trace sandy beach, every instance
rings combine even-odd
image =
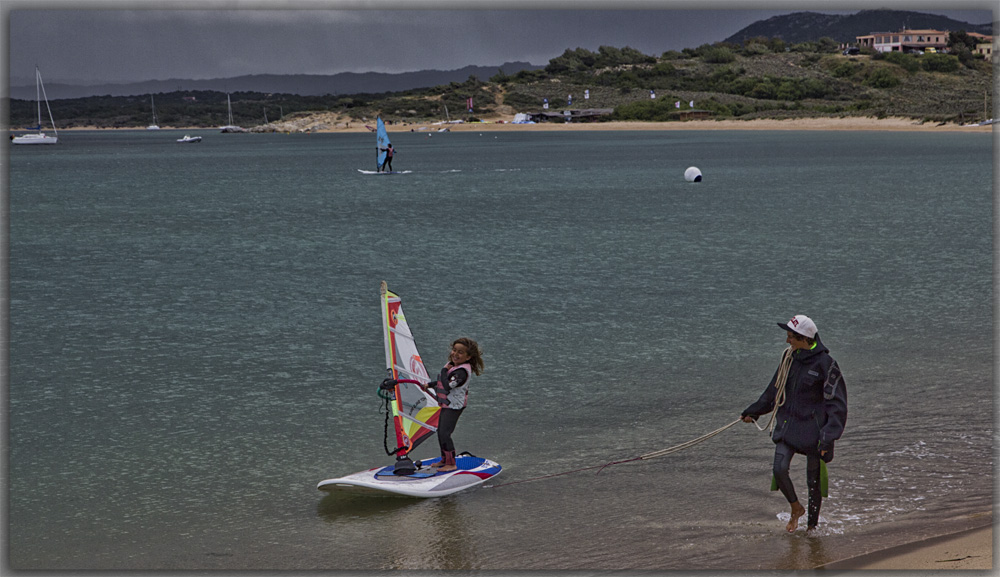
[[[416,132],[432,134],[444,129],[453,132],[474,132],[611,131],[756,130],[858,131],[957,132],[974,133],[991,132],[994,125],[978,126],[964,126],[953,123],[924,122],[908,118],[879,118],[869,117],[727,120],[700,120],[665,122],[649,122],[629,121],[521,124],[513,124],[510,117],[471,123],[412,122],[386,125],[389,133]],[[371,131],[365,125],[374,125],[374,120],[359,120],[328,113],[321,113],[304,118],[272,123],[275,132],[299,133],[303,132],[326,133],[362,133]],[[162,126],[163,129],[182,131],[210,130],[214,127],[182,127]],[[93,125],[59,130],[102,130]],[[144,130],[144,128],[130,128],[109,130]]]
[[[696,120],[677,122],[597,122],[522,124],[499,123],[495,122],[452,124],[446,126],[452,131],[521,131],[572,130],[589,131],[620,130],[802,130],[829,131],[857,131],[861,130],[886,131],[940,132],[944,131],[987,132],[992,131],[992,125],[969,127],[951,123],[942,124],[901,118],[805,118],[782,120],[766,119],[744,120]],[[422,124],[387,126],[390,133],[396,131],[436,131],[444,125]]]
[[[993,537],[992,524],[954,534],[941,536],[896,547],[825,565],[819,568],[825,570],[934,570],[941,571],[964,570],[993,570]]]

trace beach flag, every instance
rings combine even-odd
[[[590,89],[586,89],[584,93],[584,96],[585,100],[589,100],[589,95],[590,97],[589,90]]]
[[[572,105],[572,94],[568,95],[568,105]]]
[[[650,90],[650,97],[651,99],[655,99],[656,97],[655,92],[654,90]]]
[[[689,105],[692,109],[694,106],[694,102],[692,99],[689,103]]]
[[[467,100],[467,106],[468,112],[472,113],[473,111],[473,99],[474,98],[470,97]]]
[[[543,109],[547,109],[546,110],[549,108],[549,104],[547,98],[543,99]]]
[[[675,103],[675,107],[679,109],[680,107],[680,101],[676,101]]]

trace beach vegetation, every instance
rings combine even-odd
[[[893,71],[888,68],[880,67],[871,71],[862,82],[867,86],[875,88],[884,89],[896,87],[900,84],[900,80]]]
[[[897,51],[891,51],[893,52],[881,53],[881,56],[874,56],[875,60],[884,60],[897,66],[910,73],[915,73],[921,69],[920,63],[915,55],[905,53]]]
[[[736,55],[730,48],[719,46],[717,47],[711,47],[701,52],[701,57],[705,62],[713,64],[724,64],[734,62],[736,59]]]
[[[921,58],[920,63],[923,69],[929,72],[938,72],[951,73],[956,72],[960,69],[961,65],[958,57],[947,54],[928,54]]]

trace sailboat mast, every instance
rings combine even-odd
[[[44,85],[41,79],[40,70],[39,72],[36,65],[37,84],[40,88],[42,96],[46,102],[47,111],[49,116],[53,132],[56,136],[58,133],[54,121],[54,119],[52,115],[51,108],[48,103],[47,96],[45,93]],[[40,119],[40,102],[39,105],[39,127],[41,126]]]
[[[41,83],[40,73],[36,64],[36,95],[37,117],[37,125],[40,131],[41,123],[41,114],[40,110],[41,94],[40,81]]]

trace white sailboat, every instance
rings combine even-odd
[[[159,130],[160,128],[157,123],[155,111],[155,104],[153,99],[153,95],[151,95],[151,102],[153,121],[152,125],[147,126],[147,130]]]
[[[58,141],[57,133],[51,111],[45,94],[40,72],[36,65],[36,100],[38,113],[37,120],[37,125],[32,129],[39,131],[36,133],[31,133],[13,137],[11,140],[12,144],[20,145],[35,144],[56,144]],[[41,113],[40,106],[43,96],[52,126],[53,135],[47,135],[41,131]]]
[[[227,92],[228,118],[228,125],[220,127],[220,131],[224,133],[238,133],[247,132],[247,130],[241,127],[234,125],[233,120],[230,95]]]

